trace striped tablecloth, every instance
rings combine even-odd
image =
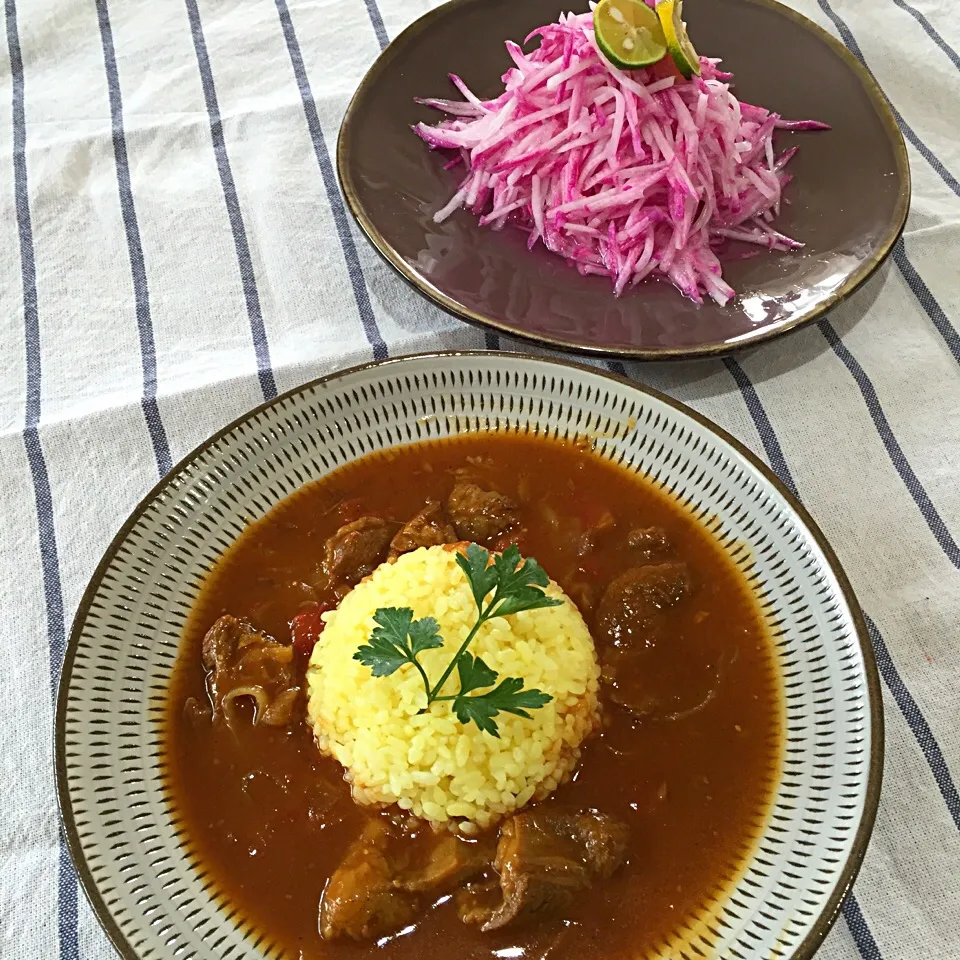
[[[0,727],[0,956],[14,960],[109,958],[113,953],[78,889],[58,828],[52,772],[52,706],[69,624],[92,569],[121,521],[170,465],[223,424],[279,391],[350,363],[431,348],[518,347],[460,324],[427,305],[389,272],[353,228],[339,194],[330,160],[340,119],[356,83],[388,39],[431,5],[423,0],[4,0],[6,42],[0,57],[0,654],[7,698]],[[627,365],[626,373],[693,406],[754,448],[805,503],[832,541],[864,606],[882,676],[887,739],[884,789],[875,831],[860,878],[822,952],[823,960],[949,960],[960,956],[960,448],[960,19],[956,0],[793,0],[800,10],[834,33],[870,68],[894,105],[913,166],[914,197],[907,230],[887,265],[863,290],[821,323],[736,359],[670,366]]]

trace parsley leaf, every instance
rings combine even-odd
[[[379,608],[374,615],[374,621],[379,625],[372,631],[369,643],[360,647],[352,657],[371,669],[373,676],[378,677],[389,676],[406,663],[412,662],[413,657],[407,639],[413,619],[412,608]]]
[[[524,559],[514,544],[493,558],[488,550],[472,542],[464,552],[456,554],[456,562],[465,575],[478,610],[477,619],[438,681],[432,685],[418,656],[422,651],[443,647],[438,622],[432,616],[413,620],[413,609],[406,607],[379,608],[373,617],[376,624],[368,643],[359,647],[352,657],[370,668],[374,677],[389,676],[406,664],[412,664],[423,680],[426,696],[425,709],[436,701],[451,701],[456,717],[463,723],[475,722],[480,729],[498,738],[499,732],[494,718],[502,711],[529,718],[528,710],[541,708],[553,698],[538,689],[524,690],[522,678],[507,678],[485,693],[471,692],[495,686],[499,674],[479,658],[466,651],[483,625],[490,620],[525,611],[561,605],[562,601],[545,594],[550,579],[534,558]],[[458,674],[459,692],[443,696],[441,691],[455,668]]]
[[[490,553],[475,543],[470,543],[463,554],[458,552],[456,559],[457,564],[465,573],[479,611],[483,611],[484,599],[498,583],[498,572],[495,565],[489,565]]]
[[[439,624],[432,616],[413,621],[413,609],[405,607],[401,608],[378,608],[373,619],[379,625],[373,630],[368,644],[360,646],[352,658],[369,667],[374,677],[389,676],[408,662],[416,668],[422,678],[427,696],[426,707],[431,701],[429,680],[422,665],[417,659],[418,654],[425,650],[439,648],[444,644],[439,634]]]
[[[512,544],[503,553],[494,558],[494,567],[496,567],[499,590],[504,593],[513,592],[517,587],[533,584],[541,588],[547,587],[549,583],[549,578],[537,561],[532,558],[523,559],[517,546]]]
[[[493,616],[504,617],[523,611],[559,606],[563,602],[558,599],[548,597],[531,587],[519,588],[515,594],[506,597],[496,605]]]
[[[544,590],[550,583],[546,573],[534,558],[522,559],[518,547],[512,544],[501,554],[492,559],[489,552],[476,544],[471,543],[464,554],[458,554],[457,563],[466,575],[479,611],[483,620],[510,615],[523,611],[560,605],[560,600],[545,596]],[[489,605],[484,605],[486,597],[495,590],[494,595]]]
[[[411,652],[414,657],[424,650],[439,648],[443,646],[443,640],[439,633],[439,625],[436,619],[432,617],[425,617],[410,624],[409,630],[410,646]]]
[[[460,683],[459,697],[473,690],[491,686],[496,682],[498,674],[493,670],[479,657],[475,658],[468,652],[463,652],[457,661],[457,667]]]
[[[493,690],[485,694],[466,696],[462,692],[453,702],[454,712],[461,723],[467,724],[472,720],[482,730],[497,738],[501,735],[494,719],[501,711],[527,718],[531,718],[528,710],[542,707],[553,699],[550,695],[544,693],[538,689],[523,690],[523,679],[510,677],[505,679]]]
[[[543,589],[549,585],[549,579],[546,573],[536,560],[532,558],[522,559],[518,548],[511,544],[503,553],[495,558],[493,564],[497,583],[497,587],[491,607],[494,611],[492,616],[502,617],[526,610],[543,608],[560,605],[560,600],[547,597]]]

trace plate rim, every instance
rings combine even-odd
[[[518,340],[566,352],[597,357],[638,361],[686,360],[730,355],[779,337],[818,320],[859,290],[884,263],[905,229],[912,196],[912,177],[905,141],[886,96],[872,74],[843,43],[811,19],[777,0],[744,0],[754,5],[764,7],[805,28],[839,55],[860,81],[893,145],[900,190],[890,227],[878,250],[858,265],[851,275],[821,305],[807,310],[772,330],[762,327],[738,338],[735,343],[709,343],[687,348],[624,348],[580,343],[569,339],[525,332],[467,307],[434,286],[407,263],[381,233],[360,203],[357,188],[348,168],[354,118],[359,100],[404,51],[404,46],[437,21],[484,0],[449,0],[414,20],[389,42],[371,65],[351,97],[341,122],[336,143],[336,173],[348,210],[376,252],[410,287],[447,313],[471,325]]]
[[[101,586],[106,571],[136,523],[169,486],[178,481],[183,470],[226,435],[268,409],[309,390],[366,371],[416,360],[439,361],[463,358],[509,359],[584,372],[622,384],[669,406],[722,439],[770,484],[799,518],[818,546],[851,614],[863,661],[870,722],[871,748],[862,815],[848,856],[818,918],[788,960],[811,960],[836,921],[844,899],[856,879],[872,835],[882,787],[885,749],[885,733],[882,694],[877,664],[862,610],[839,560],[817,523],[798,499],[757,455],[722,427],[680,401],[625,376],[564,358],[539,357],[517,352],[484,350],[419,351],[361,363],[311,379],[259,404],[229,422],[188,452],[142,497],[110,541],[83,592],[72,623],[58,684],[53,734],[55,786],[59,820],[79,885],[106,935],[123,960],[144,960],[121,930],[99,892],[82,847],[67,784],[65,729],[69,689],[76,653],[90,607]]]

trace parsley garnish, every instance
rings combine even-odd
[[[489,551],[471,542],[464,553],[458,553],[456,561],[466,576],[477,606],[478,618],[438,681],[432,685],[417,657],[422,651],[442,647],[444,642],[439,633],[439,623],[431,616],[414,621],[412,608],[379,608],[374,615],[375,627],[367,644],[360,646],[353,658],[369,667],[374,677],[387,677],[406,664],[412,664],[422,677],[427,697],[427,707],[434,702],[452,701],[453,711],[461,723],[475,722],[479,728],[499,738],[499,731],[494,718],[500,711],[530,718],[529,710],[542,707],[553,698],[538,689],[524,689],[522,678],[508,677],[496,684],[500,676],[479,657],[472,656],[467,649],[486,621],[524,611],[560,605],[562,601],[546,596],[543,589],[550,583],[546,573],[533,558],[522,558],[515,544],[491,559]],[[440,691],[455,668],[461,686],[457,694],[441,696]],[[492,687],[484,693],[473,692]]]

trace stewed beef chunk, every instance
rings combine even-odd
[[[597,521],[584,530],[577,541],[577,553],[579,557],[585,557],[594,552],[603,541],[609,537],[612,531],[616,528],[617,522],[612,512],[605,509]]]
[[[686,564],[678,561],[630,568],[609,584],[600,603],[597,613],[598,632],[617,647],[628,647],[634,645],[648,645],[656,640],[658,613],[678,604],[690,592],[690,579]]]
[[[494,858],[496,845],[493,837],[482,837],[476,840],[465,839],[448,832],[442,832],[426,838],[426,844],[422,840],[418,853],[396,880],[396,887],[412,892],[426,892],[436,895],[445,894],[464,883],[477,877],[490,867]]]
[[[690,579],[687,566],[679,561],[630,568],[609,584],[599,606],[596,621],[603,680],[610,700],[640,718],[656,715],[670,716],[678,710],[677,705],[663,700],[663,667],[668,627],[665,611],[681,602],[691,591]]]
[[[615,818],[607,815],[592,812],[579,814],[576,819],[576,836],[583,845],[585,859],[592,876],[598,879],[607,879],[612,876],[625,860],[629,834],[627,826]]]
[[[324,550],[323,571],[332,583],[353,586],[371,573],[385,558],[395,526],[380,518],[367,516],[341,526],[326,542]]]
[[[465,839],[448,832],[433,832],[427,829],[412,835],[382,815],[369,821],[358,839],[350,846],[343,861],[331,877],[322,896],[320,908],[320,930],[325,939],[348,937],[356,940],[380,937],[397,931],[420,916],[427,899],[451,893],[463,884],[478,877],[490,868],[496,849],[496,838]]]
[[[481,926],[487,922],[500,905],[502,901],[502,895],[499,883],[496,877],[492,877],[468,883],[456,893],[454,899],[459,919],[464,923],[474,926]]]
[[[663,528],[656,526],[634,529],[628,534],[627,543],[630,549],[638,552],[641,558],[647,560],[652,560],[664,557],[670,552],[671,545]]]
[[[296,675],[292,647],[279,642],[259,631],[246,621],[225,614],[215,622],[205,636],[202,645],[202,663],[207,673],[207,688],[213,708],[214,720],[222,718],[231,725],[237,721],[236,708],[239,703],[250,702],[254,705],[253,723],[271,726],[284,726],[293,718],[300,689]]]
[[[487,543],[507,532],[518,520],[517,505],[511,498],[497,492],[485,490],[475,483],[458,482],[447,500],[447,508],[460,539],[481,543]]]
[[[394,880],[401,867],[391,855],[395,839],[394,829],[382,816],[369,821],[359,838],[350,846],[343,861],[330,878],[322,894],[319,921],[321,936],[327,940],[343,937],[360,940],[394,933],[412,921],[417,914],[418,899],[415,895],[396,888]]]
[[[609,878],[625,859],[628,836],[627,827],[613,817],[596,813],[572,813],[546,809],[536,809],[510,817],[502,827],[494,866],[500,878],[502,902],[491,911],[483,911],[477,897],[470,903],[462,903],[461,917],[468,922],[482,921],[481,929],[487,931],[563,913],[570,905],[579,891],[589,888],[595,880]]]
[[[441,503],[429,499],[423,509],[404,525],[390,543],[390,556],[395,557],[422,547],[429,547],[458,542],[457,531],[447,517]]]

